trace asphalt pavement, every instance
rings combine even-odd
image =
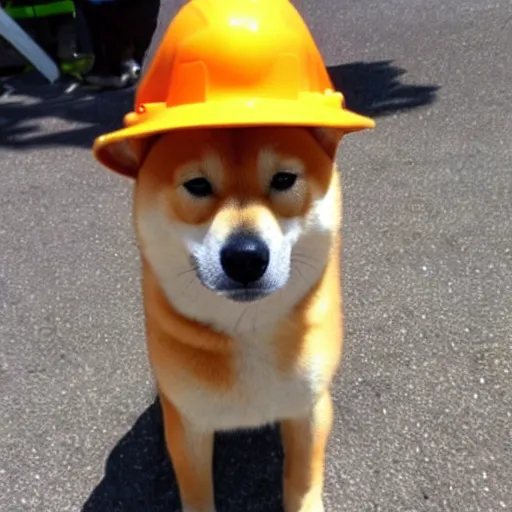
[[[297,4],[310,26],[337,86],[346,94],[348,106],[377,119],[374,131],[346,136],[339,153],[345,197],[343,268],[346,323],[345,358],[334,388],[336,420],[329,448],[325,495],[327,512],[498,512],[512,510],[512,7],[511,0],[301,0]],[[0,512],[164,512],[176,510],[179,504],[175,481],[162,444],[161,418],[146,357],[141,305],[138,256],[131,227],[131,183],[103,169],[94,161],[90,149],[94,136],[118,126],[131,105],[132,91],[92,94],[84,90],[64,95],[63,86],[14,80],[14,91],[0,101]],[[220,512],[279,512],[281,449],[275,429],[258,432],[220,436],[216,449],[215,474]],[[180,2],[164,0],[153,48]]]

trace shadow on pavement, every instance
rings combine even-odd
[[[27,100],[16,100],[0,106],[0,147],[8,147],[18,149],[57,146],[70,146],[91,148],[95,138],[105,132],[121,127],[123,117],[132,107],[133,90],[102,93],[96,97],[83,92],[51,94],[40,93],[37,97],[31,97]],[[55,119],[67,121],[62,127],[55,125]]]
[[[133,90],[93,93],[84,89],[79,89],[74,92],[66,94],[64,85],[55,85],[26,83],[27,78],[14,82],[15,94],[0,100],[0,147],[9,147],[18,149],[49,146],[74,146],[90,148],[96,136],[108,131],[121,127],[123,116],[132,108]],[[406,71],[393,65],[391,61],[376,61],[345,64],[328,68],[329,73],[336,88],[343,92],[348,108],[365,115],[376,117],[402,112],[431,104],[436,98],[437,86],[404,84],[399,79]],[[55,119],[64,121],[62,128],[48,125],[48,119],[52,119],[51,125],[55,124]]]
[[[371,117],[378,117],[398,113],[432,104],[435,100],[439,86],[429,85],[414,85],[401,83],[400,79],[406,72],[405,70],[393,65],[392,61],[387,60],[372,62],[360,62],[328,67],[328,71],[335,88],[344,94],[347,108],[361,114]]]
[[[132,109],[134,88],[117,91],[98,92],[88,88],[79,88],[71,92],[65,92],[71,83],[59,84],[41,83],[41,79],[31,76],[19,78],[7,84],[12,91],[0,99],[0,147],[8,147],[18,149],[57,146],[69,146],[91,148],[95,138],[105,132],[122,127],[123,116]]]
[[[139,418],[133,427],[117,444],[108,457],[103,479],[93,491],[83,507],[82,512],[171,512],[179,510],[179,496],[175,477],[165,449],[161,411],[159,402],[155,401]],[[243,512],[282,512],[281,495],[282,453],[278,430],[274,428],[266,428],[259,431],[220,435],[216,438],[214,469],[218,511]]]

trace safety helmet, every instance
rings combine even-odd
[[[137,146],[137,141],[176,129],[245,127],[266,125],[332,127],[346,133],[374,127],[374,121],[344,108],[343,95],[334,89],[318,49],[308,28],[297,10],[289,0],[191,0],[180,9],[168,28],[146,73],[137,88],[134,110],[124,117],[124,128],[96,138],[94,145],[94,155],[106,167],[129,176],[136,176],[137,163],[128,164],[123,156],[123,145]]]

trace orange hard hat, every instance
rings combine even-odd
[[[179,11],[169,26],[149,68],[137,89],[134,111],[124,117],[124,128],[99,137],[94,144],[94,156],[106,167],[121,173],[133,176],[137,170],[137,163],[128,165],[120,145],[127,144],[134,148],[138,140],[175,129],[256,126],[268,125],[333,127],[348,132],[374,127],[374,121],[345,109],[342,94],[335,92],[319,51],[310,32],[299,13],[289,0],[190,0]]]

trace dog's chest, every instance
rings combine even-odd
[[[255,427],[284,418],[305,414],[312,405],[321,386],[322,360],[309,358],[307,363],[298,363],[285,371],[279,367],[274,350],[269,345],[248,340],[243,340],[233,359],[235,374],[234,384],[227,392],[200,386],[193,387],[187,386],[181,389],[180,407],[185,409],[188,416],[195,422],[202,424],[205,428],[218,430]]]

